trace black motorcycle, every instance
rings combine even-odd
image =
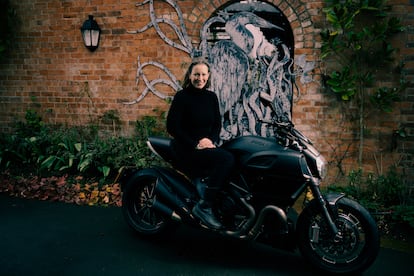
[[[237,165],[229,183],[219,195],[216,214],[225,228],[219,231],[222,235],[244,240],[261,242],[278,248],[292,250],[299,249],[303,257],[316,268],[324,272],[340,274],[358,273],[368,268],[376,258],[379,251],[379,234],[375,221],[367,210],[355,201],[335,193],[321,194],[320,184],[326,173],[326,162],[322,155],[315,149],[310,140],[293,127],[292,123],[272,121],[267,123],[273,129],[274,137],[243,136],[227,142],[221,146],[234,154]],[[203,190],[208,180],[201,172],[187,172],[177,161],[171,148],[171,139],[160,137],[149,137],[147,144],[152,151],[172,166],[146,168],[128,173],[121,182],[123,191],[122,200],[122,211],[127,222],[135,231],[145,235],[158,235],[171,231],[178,222],[205,227],[191,212],[192,208],[203,196]]]

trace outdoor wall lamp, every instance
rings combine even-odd
[[[98,48],[101,30],[99,26],[95,20],[94,20],[92,15],[87,16],[89,17],[83,24],[81,28],[81,32],[84,44],[91,52],[95,51]]]

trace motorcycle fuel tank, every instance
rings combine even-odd
[[[226,143],[222,147],[233,153],[237,161],[239,168],[246,179],[253,187],[256,192],[266,194],[276,194],[280,196],[290,196],[296,192],[304,183],[303,171],[306,171],[306,162],[305,157],[301,152],[290,149],[279,144],[275,139],[256,136],[242,136]]]
[[[276,173],[282,173],[285,175],[289,175],[293,177],[298,176],[302,178],[301,161],[304,157],[302,153],[283,146],[277,143],[275,139],[266,138],[257,136],[241,136],[221,146],[234,154],[240,166],[244,169],[253,169]]]

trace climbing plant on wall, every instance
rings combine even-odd
[[[392,46],[391,39],[395,34],[405,31],[399,19],[388,15],[388,7],[385,0],[356,1],[352,0],[326,0],[326,6],[324,10],[329,27],[321,33],[322,37],[322,59],[335,61],[333,66],[326,68],[325,85],[343,101],[355,104],[357,108],[353,118],[357,118],[359,133],[359,149],[358,160],[361,167],[364,145],[364,132],[367,127],[365,119],[370,110],[377,109],[386,112],[391,112],[394,102],[398,100],[402,91],[406,88],[407,84],[402,73],[402,63],[396,60],[397,49]]]

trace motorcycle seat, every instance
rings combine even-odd
[[[204,189],[206,184],[207,179],[205,176],[208,174],[202,169],[198,170],[194,170],[194,168],[190,171],[183,165],[179,162],[175,155],[174,151],[172,147],[172,138],[164,137],[160,137],[150,136],[148,139],[148,144],[152,151],[158,155],[163,159],[169,163],[177,170],[188,176],[193,184],[196,188],[200,196],[202,197],[204,193]]]

